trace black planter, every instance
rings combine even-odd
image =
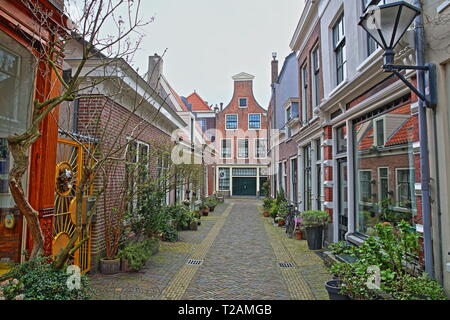
[[[330,280],[325,283],[325,287],[328,293],[330,300],[350,300],[350,298],[346,295],[340,294],[339,292],[341,289],[339,280]]]
[[[322,226],[317,226],[313,227],[309,227],[305,228],[306,230],[308,248],[311,250],[318,250],[322,249],[323,243],[323,231],[324,227]]]

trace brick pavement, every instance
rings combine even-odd
[[[319,257],[307,249],[306,242],[287,238],[283,228],[273,226],[270,218],[263,218],[260,210],[261,202],[255,199],[232,199],[221,205],[208,217],[203,217],[199,231],[180,231],[180,241],[176,243],[162,243],[160,252],[151,258],[144,269],[137,273],[121,274],[109,276],[99,274],[91,276],[91,281],[95,290],[95,299],[125,299],[130,300],[149,299],[224,300],[238,299],[279,300],[328,299],[323,283],[331,278]],[[188,259],[200,260],[200,265],[187,265]],[[293,263],[293,268],[281,268],[278,263]]]

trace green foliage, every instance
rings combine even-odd
[[[126,245],[125,248],[119,251],[119,257],[127,260],[130,270],[135,271],[139,271],[144,266],[146,262],[152,255],[156,250],[159,245],[159,240],[156,238],[151,238],[141,242],[131,242]]]
[[[23,283],[17,280],[18,279],[14,279],[10,278],[0,282],[0,301],[3,300],[23,300],[24,298],[23,291],[24,287]]]
[[[161,238],[163,241],[174,242],[178,241],[178,234],[176,229],[174,226],[167,224],[165,225],[164,225],[162,229]]]
[[[266,199],[269,199],[270,197],[270,182],[268,179],[267,181],[263,183],[262,187],[262,191],[263,195]]]
[[[381,200],[380,205],[381,211],[380,220],[384,222],[388,222],[397,225],[403,221],[411,221],[412,217],[412,212],[409,210],[402,212],[397,211],[393,210],[393,201],[390,199],[386,199],[382,201]]]
[[[411,230],[410,225],[402,220],[395,229],[391,224],[379,224],[375,226],[376,236],[371,236],[359,246],[345,246],[341,243],[334,246],[332,251],[337,254],[347,254],[355,257],[355,262],[350,264],[342,262],[335,263],[331,268],[331,272],[338,276],[343,284],[341,293],[346,294],[355,299],[375,299],[381,291],[395,299],[418,299],[425,296],[429,299],[441,299],[445,297],[443,289],[436,283],[424,276],[415,277],[416,272],[415,267],[417,258],[419,251],[418,239],[419,235]],[[367,268],[376,266],[380,270],[381,286],[379,290],[369,289],[367,282],[370,275]]]
[[[265,198],[263,201],[264,205],[263,203],[263,206],[265,210],[270,210],[274,201],[273,200],[269,198]]]
[[[218,202],[218,199],[214,197],[210,196],[212,197],[207,197],[204,202],[209,208],[211,208],[217,206]]]
[[[271,207],[269,211],[271,217],[275,219],[283,217],[283,216],[286,217],[288,212],[288,203],[285,197],[284,191],[280,190],[277,195],[278,196],[274,199],[276,200],[271,201]]]
[[[47,258],[41,258],[32,260],[16,266],[7,274],[0,278],[0,283],[8,279],[17,279],[13,282],[11,282],[3,287],[3,293],[7,299],[18,296],[22,299],[27,300],[85,300],[90,298],[90,292],[87,277],[83,275],[81,277],[81,289],[70,290],[67,285],[67,281],[71,274],[67,274],[66,269],[58,270],[54,270],[52,265]]]
[[[181,227],[187,227],[190,221],[190,216],[191,212],[188,207],[185,206],[180,204],[176,204],[165,208],[166,213],[169,219],[172,219],[173,223],[174,226]]]
[[[284,202],[281,202],[278,208],[278,212],[277,217],[278,220],[285,220],[289,212],[289,205],[287,201],[282,201]]]
[[[324,225],[328,222],[329,216],[327,212],[323,211],[313,210],[309,210],[311,211],[305,211],[301,213],[301,222],[303,226],[308,227],[312,227],[317,226]]]
[[[334,255],[338,255],[346,253],[351,247],[344,241],[340,241],[338,242],[329,244],[328,247],[328,248]]]

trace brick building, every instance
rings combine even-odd
[[[216,174],[215,189],[226,196],[258,196],[262,185],[268,179],[267,136],[267,111],[261,107],[256,100],[253,93],[253,76],[246,73],[239,73],[233,77],[234,87],[233,97],[228,105],[217,113],[215,146],[217,163],[216,168]]]
[[[123,60],[119,60],[108,66],[117,69],[106,76],[101,67],[90,75],[91,79],[98,79],[100,84],[80,92],[75,102],[64,107],[60,117],[61,130],[58,151],[58,160],[61,164],[71,162],[75,154],[79,157],[83,157],[83,149],[69,138],[74,136],[85,143],[93,144],[103,154],[118,152],[114,157],[127,159],[107,167],[107,181],[102,177],[98,177],[95,191],[107,182],[107,189],[98,200],[95,220],[92,226],[90,248],[86,247],[85,251],[90,251],[90,255],[81,263],[84,271],[96,270],[98,259],[102,257],[105,249],[105,229],[106,217],[121,205],[125,194],[136,189],[136,181],[130,181],[128,170],[136,164],[146,162],[149,174],[156,178],[167,169],[170,158],[158,157],[157,149],[180,145],[186,153],[190,153],[196,130],[192,130],[188,121],[190,113],[177,94],[162,75],[162,69],[157,66],[163,62],[158,56],[151,56],[149,62],[150,77],[144,79]],[[192,188],[187,181],[167,191],[165,202],[169,204],[181,201],[192,196]],[[57,195],[55,200],[60,220],[58,226],[63,230],[57,230],[59,237],[70,229],[70,221],[64,218],[68,210],[64,205],[73,195]],[[67,48],[67,67],[74,69],[78,65],[80,42],[73,41]],[[130,211],[137,209],[138,199],[135,195],[127,204]],[[100,57],[91,63],[97,63],[101,66],[103,58]],[[155,73],[158,81],[153,82]],[[165,181],[169,185],[173,184],[169,181]],[[83,254],[82,247],[79,254]]]

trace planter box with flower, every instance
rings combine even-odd
[[[329,214],[323,211],[318,211],[312,210],[310,211],[304,211],[301,215],[302,226],[305,228],[307,238],[308,248],[311,250],[321,250],[323,243],[323,239],[324,227],[327,223],[329,218]]]
[[[381,299],[400,300],[448,300],[442,287],[435,281],[428,278],[422,271],[418,263],[419,247],[418,243],[419,235],[411,230],[410,225],[405,222],[401,222],[395,227],[389,224],[379,224],[375,226],[376,235],[368,237],[360,246],[347,245],[343,242],[332,246],[332,253],[338,257],[343,256],[351,257],[350,262],[334,262],[330,270],[334,275],[335,279],[327,282],[325,286],[329,293],[331,299],[377,300]],[[379,282],[375,281],[379,277]]]

